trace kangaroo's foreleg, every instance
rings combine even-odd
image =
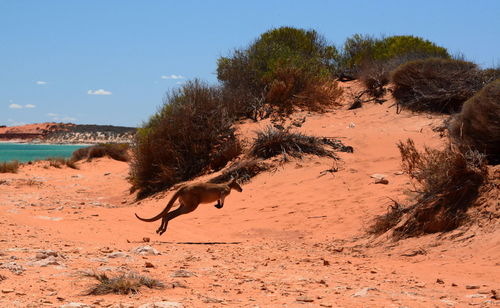
[[[215,206],[217,209],[221,209],[223,207],[224,203],[225,196],[223,194],[219,200],[217,200],[217,204],[215,204]]]

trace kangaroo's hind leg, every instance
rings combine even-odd
[[[177,217],[178,216],[189,213],[193,211],[197,208],[198,204],[197,204],[193,206],[186,206],[185,204],[181,203],[181,205],[175,210],[168,213],[162,218],[162,222],[159,229],[156,232],[160,235],[162,235],[166,231],[168,224],[169,221]]]

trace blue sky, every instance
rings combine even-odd
[[[274,27],[289,26],[316,30],[337,46],[354,33],[381,35],[412,34],[426,38],[485,67],[498,66],[500,62],[500,0],[461,1],[457,0],[409,1],[332,1],[318,0],[300,1],[270,0],[262,1],[212,0],[187,1],[67,0],[0,0],[0,125],[53,121],[86,124],[104,124],[138,126],[157,110],[167,92],[189,79],[196,78],[216,83],[216,59],[227,55],[235,48],[244,47],[264,32]]]

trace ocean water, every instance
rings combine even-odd
[[[75,150],[87,146],[85,145],[64,145],[42,144],[14,143],[0,143],[0,162],[16,160],[21,162],[25,162],[49,158],[50,157],[58,157],[69,158]]]

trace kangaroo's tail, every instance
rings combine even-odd
[[[157,220],[161,218],[168,213],[168,212],[172,207],[175,201],[179,196],[181,192],[182,188],[180,188],[172,197],[163,211],[154,217],[150,218],[143,218],[139,217],[136,213],[135,215],[139,220],[147,222],[152,222]]]

